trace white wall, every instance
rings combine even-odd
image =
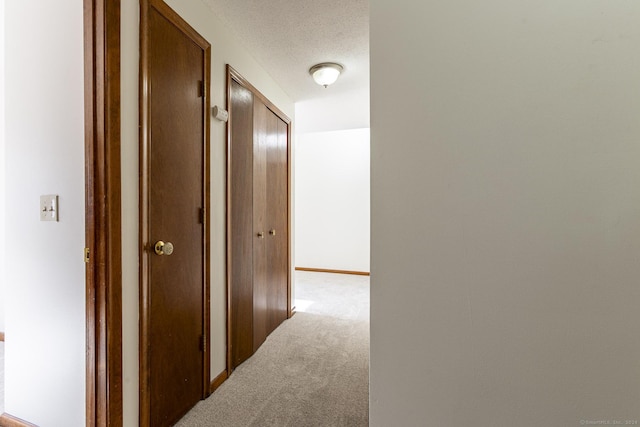
[[[122,3],[122,146],[123,260],[123,330],[124,422],[125,427],[138,425],[138,209],[138,53],[138,1],[130,0]],[[222,24],[212,11],[199,0],[168,0],[168,4],[172,7],[203,36],[211,43],[212,68],[211,83],[211,104],[226,107],[226,72],[225,65],[229,63],[293,120],[295,115],[293,103],[283,91],[248,53],[240,43],[238,37]],[[226,137],[225,124],[212,119],[211,124],[211,260],[211,367],[212,379],[225,369],[226,300],[225,295],[225,241]]]
[[[354,129],[341,131],[298,134],[296,140],[295,164],[296,200],[295,210],[296,224],[296,266],[301,267],[369,272],[370,189],[370,153],[369,129]]]
[[[0,2],[0,22],[2,26],[2,30],[0,30],[0,332],[4,332],[4,313],[5,301],[4,288],[6,267],[5,266],[5,192],[5,111],[4,105],[5,103],[4,85],[5,65],[4,67],[5,49],[5,45],[4,41],[5,37],[4,10],[5,9],[4,2]]]
[[[372,156],[371,425],[488,426],[579,426],[583,420],[640,420],[640,285],[640,119],[640,2],[629,0],[444,1],[371,0]]]
[[[5,365],[5,412],[45,427],[84,426],[85,414],[85,285],[83,255],[84,235],[83,7],[81,1],[61,1],[34,0],[5,2],[6,60],[6,210]],[[39,195],[59,194],[60,222],[39,222]]]
[[[304,133],[370,128],[369,93],[368,87],[366,91],[356,90],[320,98],[302,101],[295,103],[296,119],[296,130],[298,134]],[[326,90],[331,91],[333,87],[329,86]]]

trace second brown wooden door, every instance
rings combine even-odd
[[[253,281],[253,345],[254,351],[264,342],[269,334],[287,318],[287,244],[288,240],[287,219],[288,200],[287,195],[287,143],[286,124],[280,119],[259,100],[254,99],[254,128],[253,205],[254,233],[256,237],[254,242]]]
[[[273,285],[267,296],[267,329],[269,334],[276,329],[288,316],[288,244],[289,239],[288,218],[288,140],[287,125],[276,115],[269,110],[268,126],[267,167],[267,261],[268,268],[267,275],[267,281]]]
[[[245,85],[234,79],[229,80],[230,133],[229,194],[228,216],[229,220],[229,293],[230,303],[229,346],[230,370],[235,368],[254,353],[266,339],[289,315],[289,231],[288,124]]]

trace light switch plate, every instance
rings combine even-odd
[[[41,195],[40,198],[40,221],[58,221],[59,214],[58,197],[57,195]]]

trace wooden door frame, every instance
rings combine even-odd
[[[140,80],[139,84],[140,156],[140,232],[139,236],[140,276],[140,327],[139,347],[140,369],[139,375],[140,381],[140,425],[145,427],[150,425],[150,409],[149,357],[150,303],[150,286],[149,279],[151,248],[149,247],[150,229],[149,167],[150,163],[150,105],[149,50],[149,8],[154,8],[198,45],[204,51],[203,78],[204,89],[203,110],[203,153],[204,157],[203,186],[204,213],[203,217],[203,334],[205,338],[203,345],[203,358],[202,399],[210,395],[210,259],[210,223],[209,219],[210,197],[209,181],[210,171],[210,101],[211,47],[208,41],[204,38],[162,0],[140,0]]]
[[[226,127],[226,137],[227,141],[226,148],[226,235],[226,287],[227,309],[227,352],[226,356],[227,376],[233,372],[231,347],[232,343],[232,300],[231,273],[232,227],[230,214],[232,183],[231,162],[231,145],[232,137],[231,122],[233,113],[231,109],[231,91],[232,81],[235,81],[259,99],[277,116],[287,125],[287,226],[288,230],[287,249],[287,317],[291,318],[295,313],[295,309],[292,305],[292,297],[291,286],[292,282],[291,267],[291,226],[292,216],[291,195],[292,183],[291,164],[292,158],[291,151],[291,134],[292,120],[229,64],[226,65],[226,83],[227,87],[226,94],[227,98],[226,103],[229,110],[229,116]]]
[[[120,117],[121,106],[120,86],[120,0],[84,0],[84,47],[85,197],[86,280],[86,426],[122,426],[122,291],[121,210]]]

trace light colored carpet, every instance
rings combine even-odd
[[[299,272],[296,276],[297,299],[306,301],[304,310],[285,322],[271,334],[255,355],[236,369],[232,375],[210,398],[201,402],[176,425],[182,427],[299,426],[368,426],[369,325],[368,318],[369,295],[367,278],[320,273]]]
[[[298,312],[305,312],[352,320],[369,321],[370,306],[369,277],[365,276],[297,271],[295,276],[296,280],[296,308]]]

